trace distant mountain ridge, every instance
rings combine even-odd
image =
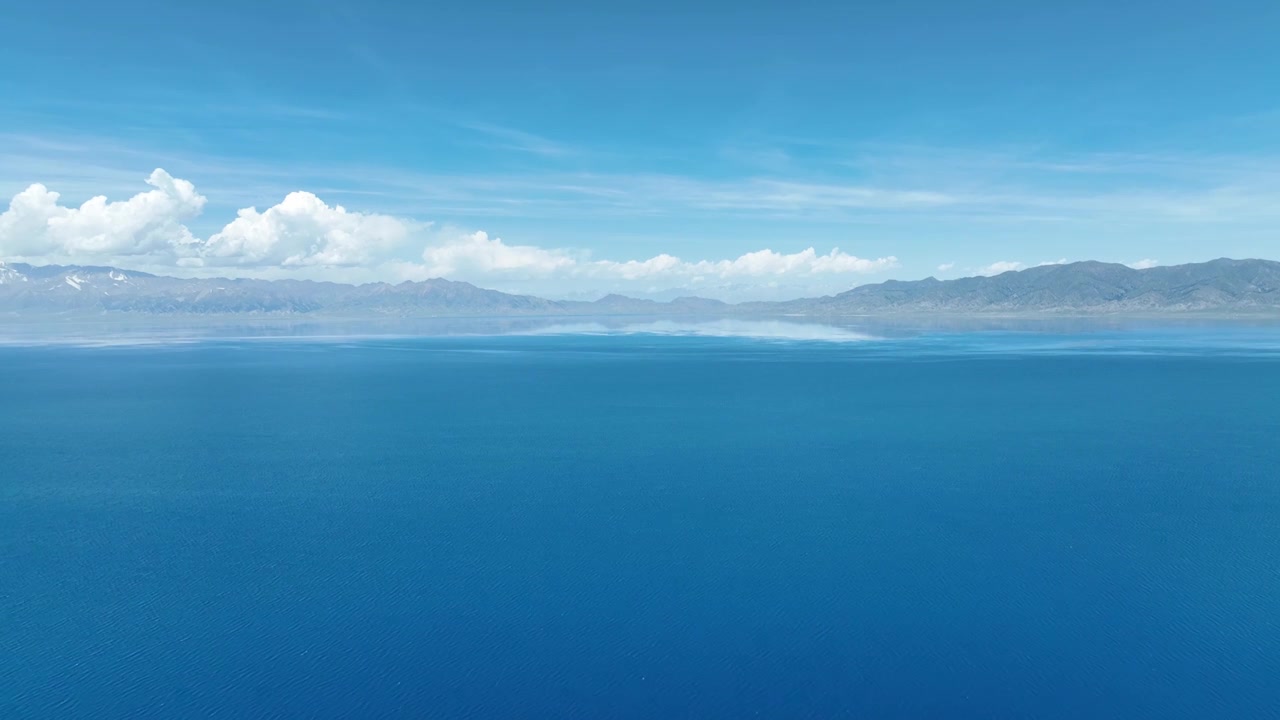
[[[304,280],[184,279],[100,266],[34,266],[20,263],[0,264],[0,313],[11,315],[78,314],[256,314],[263,315],[324,314],[387,316],[424,316],[746,314],[829,316],[910,313],[1047,313],[1070,314],[1208,312],[1241,313],[1280,313],[1280,261],[1219,259],[1208,262],[1137,270],[1123,265],[1090,261],[1038,267],[995,275],[946,280],[892,281],[860,286],[833,296],[786,301],[731,304],[705,298],[683,297],[666,303],[611,294],[596,301],[556,301],[480,288],[469,283],[442,279],[356,285]]]
[[[769,304],[785,312],[803,312],[807,314],[859,314],[917,312],[984,313],[998,312],[1119,313],[1221,311],[1251,312],[1280,310],[1280,262],[1256,259],[1234,260],[1224,258],[1202,263],[1154,267],[1140,270],[1119,264],[1088,261],[1037,267],[990,276],[969,277],[952,280],[889,281],[855,288],[834,296]]]

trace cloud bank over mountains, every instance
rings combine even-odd
[[[106,264],[159,270],[176,269],[192,275],[228,274],[267,277],[303,277],[349,281],[423,279],[431,277],[472,280],[499,286],[552,283],[565,289],[615,288],[657,291],[667,288],[763,287],[792,282],[802,287],[817,277],[852,285],[856,277],[898,267],[897,257],[862,258],[835,248],[822,254],[812,247],[789,254],[766,248],[731,258],[688,260],[667,252],[643,259],[596,259],[588,251],[510,244],[483,231],[464,231],[393,215],[352,211],[304,191],[289,192],[280,203],[264,209],[243,208],[225,226],[201,239],[186,226],[201,214],[208,200],[189,182],[156,168],[145,181],[151,188],[122,201],[95,196],[77,207],[62,204],[60,193],[37,183],[16,194],[0,217],[0,259],[33,263]]]
[[[0,215],[0,251],[3,255],[30,258],[180,257],[199,252],[200,243],[183,223],[199,215],[207,201],[190,182],[174,178],[158,168],[145,181],[154,189],[136,195],[125,201],[109,202],[105,196],[93,197],[77,208],[59,205],[60,194],[40,184],[34,184],[12,198],[8,210]]]

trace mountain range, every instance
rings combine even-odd
[[[693,296],[662,302],[612,295],[593,301],[557,301],[481,288],[469,283],[442,279],[355,285],[314,281],[168,277],[110,267],[0,264],[0,314],[12,316],[126,314],[391,316],[395,317],[549,315],[787,315],[824,316],[934,313],[974,314],[1029,313],[1070,314],[1176,313],[1195,312],[1280,314],[1280,261],[1219,259],[1208,262],[1141,269],[1093,261],[1044,266],[994,275],[945,280],[891,281],[859,286],[837,295],[778,302],[727,303]]]

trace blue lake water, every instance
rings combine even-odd
[[[1209,718],[1280,718],[1280,332],[1269,326],[933,333],[918,330],[888,340],[866,329],[752,325],[538,328],[516,336],[276,340],[222,339],[116,347],[29,343],[0,348],[0,718],[386,717]]]

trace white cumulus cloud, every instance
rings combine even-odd
[[[367,264],[400,245],[410,236],[415,224],[392,216],[351,212],[340,206],[329,206],[310,192],[292,192],[282,202],[261,212],[254,208],[240,209],[237,218],[209,238],[200,249],[200,255],[212,264],[303,266],[349,266]]]
[[[577,262],[563,250],[545,249],[534,246],[508,245],[498,237],[491,238],[486,232],[478,231],[447,239],[441,243],[429,246],[423,251],[424,273],[429,276],[451,276],[460,272],[483,273],[518,271],[540,275],[544,275],[574,267]]]
[[[207,201],[190,182],[174,178],[160,168],[151,173],[146,182],[153,188],[122,201],[110,202],[103,196],[92,197],[77,208],[59,205],[60,194],[35,183],[12,198],[9,209],[0,215],[0,255],[23,257],[51,256],[65,258],[108,256],[172,255],[197,242],[183,222],[198,215]]]
[[[657,275],[675,272],[684,268],[686,264],[677,257],[664,253],[645,260],[630,260],[621,262],[613,261],[596,261],[592,267],[602,273],[614,275],[627,280],[636,280]]]
[[[693,277],[714,277],[721,278],[853,273],[864,274],[896,267],[899,261],[893,256],[875,259],[860,258],[836,249],[821,255],[811,247],[802,251],[786,254],[767,249],[747,253],[732,259],[686,262],[677,257],[665,254],[642,261],[615,262],[611,261],[598,261],[592,264],[593,269],[631,279],[660,274],[676,274]]]
[[[725,279],[830,274],[865,274],[896,267],[899,260],[892,256],[875,259],[861,258],[836,249],[821,255],[812,247],[788,254],[766,249],[747,253],[731,259],[687,261],[665,252],[642,260],[592,260],[583,252],[509,244],[482,231],[471,233],[454,233],[427,246],[422,254],[423,264],[410,275],[418,277],[445,276],[473,277],[488,274],[504,274],[531,277],[603,278],[633,281],[661,277],[701,278],[708,277]]]
[[[1024,267],[1024,263],[1017,261],[998,261],[986,266],[978,269],[976,273],[983,276],[992,276],[1007,272],[1020,270]]]
[[[597,259],[587,250],[510,244],[483,231],[432,230],[429,223],[383,214],[359,212],[328,204],[311,192],[290,192],[275,206],[242,208],[231,221],[202,240],[184,224],[199,216],[207,201],[192,184],[157,168],[146,181],[152,188],[119,202],[96,196],[77,207],[60,205],[60,195],[37,183],[17,194],[0,218],[0,260],[116,264],[162,272],[168,268],[198,274],[233,267],[246,275],[276,277],[287,274],[318,279],[363,280],[450,277],[507,289],[538,288],[551,292],[589,292],[596,289],[654,292],[688,287],[748,294],[750,288],[848,287],[846,276],[879,272],[899,266],[897,257],[862,258],[836,248],[821,254],[813,246],[791,253],[766,248],[723,259],[685,259],[667,252],[640,259]]]
[[[1159,261],[1154,259],[1146,258],[1131,263],[1127,263],[1128,267],[1139,270],[1149,269],[1159,265]]]

